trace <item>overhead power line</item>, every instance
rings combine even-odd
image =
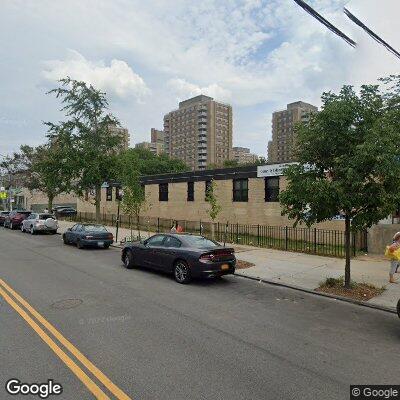
[[[400,53],[397,51],[385,41],[381,38],[364,24],[348,10],[349,9],[344,8],[344,12],[350,20],[351,20],[365,31],[376,41],[382,45],[393,54],[400,59]]]
[[[294,0],[295,2],[307,12],[330,30],[340,37],[353,47],[356,47],[356,42],[354,41],[328,21],[317,12],[315,10],[302,0]]]

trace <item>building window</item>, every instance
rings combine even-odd
[[[106,190],[106,201],[112,201],[112,192],[113,190],[112,189],[114,188],[110,187],[107,187]]]
[[[265,179],[265,201],[268,202],[278,202],[279,200],[279,177],[268,177],[266,178]]]
[[[207,195],[210,189],[211,191],[212,189],[212,181],[206,181],[205,184],[205,199],[207,202]]]
[[[194,182],[187,182],[187,201],[194,201]]]
[[[161,183],[163,184],[159,184],[159,201],[168,201],[168,183]]]
[[[246,178],[242,179],[234,179],[233,182],[233,201],[238,202],[247,202],[248,200],[248,180],[249,179]]]

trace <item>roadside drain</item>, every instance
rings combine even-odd
[[[77,307],[81,304],[82,304],[83,300],[79,299],[64,299],[51,304],[51,308],[52,307],[56,309],[69,309]]]

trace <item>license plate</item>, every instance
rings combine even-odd
[[[104,242],[102,241],[100,241],[96,244],[98,244],[98,246],[104,246]]]
[[[228,270],[229,269],[229,265],[228,264],[224,264],[221,266],[221,270]]]

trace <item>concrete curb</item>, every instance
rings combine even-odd
[[[344,297],[340,296],[337,296],[300,287],[293,285],[283,283],[274,281],[267,280],[255,277],[245,275],[235,272],[235,276],[251,280],[257,281],[276,286],[288,288],[299,291],[319,296],[326,297],[357,305],[382,311],[395,314],[397,315],[397,311],[396,308],[382,306],[374,304],[364,302]]]

